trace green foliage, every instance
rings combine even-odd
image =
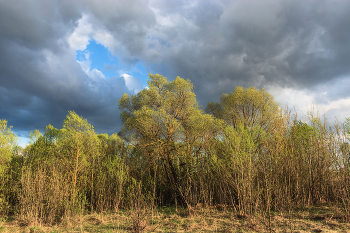
[[[30,133],[30,143],[25,149],[27,160],[26,158],[26,163],[31,166],[36,167],[41,166],[42,163],[54,163],[57,159],[59,148],[57,143],[59,138],[59,130],[55,128],[51,125],[46,126],[44,136],[37,130]]]
[[[36,129],[36,130],[30,132],[30,137],[29,135],[30,140],[30,144],[34,144],[42,135],[39,130]]]
[[[98,211],[111,210],[118,210],[123,201],[124,188],[128,179],[128,167],[125,166],[123,158],[127,157],[128,151],[125,143],[116,133],[109,136],[105,134],[98,135],[100,143],[100,157],[96,162],[94,168],[95,172],[94,187],[91,203]]]
[[[147,167],[151,170],[145,171],[149,174],[160,167],[162,173],[166,174],[167,181],[163,180],[160,182],[170,182],[171,186],[169,188],[179,195],[181,200],[190,206],[190,190],[193,185],[192,180],[193,171],[197,170],[204,158],[206,146],[208,146],[211,140],[216,137],[219,131],[219,121],[215,120],[212,116],[205,114],[200,110],[193,90],[193,86],[189,80],[185,80],[178,77],[173,82],[168,82],[166,78],[157,74],[155,75],[150,75],[148,83],[149,88],[142,91],[136,95],[129,97],[125,94],[119,101],[119,106],[122,111],[121,116],[124,124],[123,127],[124,135],[127,135],[126,140],[132,143],[138,151],[142,151],[137,163],[144,163],[143,167]]]
[[[15,153],[18,149],[17,144],[17,137],[11,130],[12,126],[8,127],[6,120],[0,120],[0,218],[8,213],[13,195],[14,186],[11,178],[16,178],[11,176],[11,162],[15,157]]]
[[[275,102],[273,96],[265,91],[264,89],[257,90],[253,87],[246,89],[242,87],[236,87],[234,92],[229,94],[223,94],[220,99],[220,103],[212,103],[212,102],[207,105],[206,111],[212,114],[218,118],[223,119],[230,125],[234,128],[241,124],[242,126],[250,129],[257,125],[266,131],[271,130],[275,118],[279,116],[279,104]]]
[[[7,120],[0,120],[0,176],[4,174],[7,166],[7,163],[10,161],[14,151],[17,141],[17,137],[11,130],[12,126],[8,127],[7,124]]]
[[[58,217],[69,216],[78,213],[83,213],[88,210],[92,211],[117,210],[123,202],[124,188],[128,178],[128,170],[123,160],[128,156],[129,150],[125,142],[116,134],[109,136],[105,134],[96,135],[92,125],[88,121],[70,110],[63,123],[62,129],[57,129],[50,125],[46,126],[45,135],[40,135],[37,130],[32,133],[32,143],[26,148],[27,152],[19,181],[22,188],[19,193],[19,201],[21,208],[21,213],[24,217],[52,223]]]
[[[98,144],[99,144],[98,138],[94,131],[93,126],[87,122],[87,120],[78,115],[73,111],[70,110],[63,123],[63,127],[59,133],[59,141],[60,151],[59,160],[63,163],[72,186],[71,203],[73,206],[78,203],[76,199],[80,196],[80,192],[87,189],[84,183],[89,182],[92,186],[88,188],[93,188],[93,167],[96,160],[99,156]]]
[[[147,88],[132,96],[125,94],[118,100],[123,127],[118,134],[96,134],[91,124],[73,111],[69,111],[60,130],[48,124],[43,135],[37,130],[31,132],[29,145],[25,148],[23,157],[18,152],[22,150],[16,144],[16,138],[5,120],[0,121],[0,179],[0,214],[14,213],[15,209],[22,218],[39,223],[51,223],[76,214],[90,212],[117,211],[121,208],[135,210],[139,215],[147,208],[154,210],[159,205],[187,206],[189,215],[197,211],[195,206],[231,208],[241,215],[263,212],[267,216],[274,210],[287,209],[327,202],[342,203],[344,210],[350,213],[348,143],[350,128],[350,118],[343,124],[329,126],[325,120],[308,112],[308,123],[304,123],[281,109],[270,94],[261,89],[237,87],[233,93],[222,95],[219,103],[209,103],[206,110],[209,114],[205,114],[198,105],[192,83],[179,77],[171,81],[160,75],[150,75]]]

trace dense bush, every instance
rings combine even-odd
[[[0,123],[0,215],[17,214],[32,221],[53,223],[67,216],[87,212],[116,211],[120,208],[135,208],[140,198],[151,208],[160,205],[183,205],[190,209],[199,204],[203,206],[222,206],[231,208],[242,214],[250,214],[261,211],[282,210],[328,202],[341,203],[350,217],[350,187],[349,150],[350,118],[343,124],[329,125],[325,119],[309,114],[306,123],[291,115],[288,110],[282,110],[270,94],[261,89],[237,87],[233,93],[223,95],[218,103],[209,103],[205,113],[199,108],[191,83],[178,77],[172,83],[159,74],[151,75],[148,82],[149,88],[143,90],[134,96],[124,95],[119,101],[123,126],[120,133],[111,135],[95,133],[93,126],[71,110],[63,123],[62,129],[55,129],[52,125],[47,126],[44,135],[35,130],[31,135],[31,143],[20,154],[15,144],[15,137],[4,119]]]

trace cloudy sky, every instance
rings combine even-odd
[[[49,123],[60,129],[68,110],[73,110],[93,124],[97,133],[109,133],[118,132],[121,124],[117,102],[123,93],[134,94],[147,86],[148,73],[159,73],[172,80],[177,76],[192,80],[199,104],[205,107],[209,101],[218,101],[221,94],[232,92],[236,86],[263,88],[273,94],[278,102],[291,108],[295,107],[300,113],[314,104],[331,119],[337,118],[342,121],[350,115],[350,1],[325,0],[266,0],[262,1],[244,0],[144,0],[78,0],[72,1],[50,0],[0,0],[0,118],[7,119],[13,130],[22,140],[21,145],[25,144],[31,130],[38,129],[42,132]]]

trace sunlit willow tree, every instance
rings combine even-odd
[[[0,216],[7,214],[9,210],[10,204],[13,204],[14,200],[14,194],[17,190],[13,181],[16,177],[16,171],[12,171],[12,167],[11,163],[14,163],[14,165],[19,162],[16,159],[17,137],[11,130],[12,127],[7,127],[7,120],[2,119],[0,122]]]
[[[30,144],[25,149],[23,155],[16,155],[16,138],[5,120],[0,120],[0,214],[16,213],[22,218],[34,222],[56,223],[65,217],[89,212],[116,211],[120,208],[139,208],[146,205],[151,208],[157,205],[186,205],[190,211],[195,211],[194,205],[213,206],[224,208],[232,208],[241,214],[268,213],[272,210],[286,210],[328,202],[341,203],[350,222],[350,168],[349,159],[350,119],[331,126],[317,115],[307,112],[307,121],[301,121],[279,106],[270,94],[261,89],[237,87],[232,93],[222,95],[219,103],[209,103],[206,110],[210,114],[205,114],[198,105],[191,82],[178,77],[172,81],[158,74],[149,76],[148,87],[133,96],[125,94],[118,100],[123,125],[121,131],[112,135],[96,134],[91,124],[73,111],[69,111],[60,130],[49,124],[42,135],[37,129],[30,133]]]
[[[103,134],[98,135],[99,141],[99,151],[100,155],[93,165],[93,169],[95,172],[94,186],[92,190],[91,201],[91,209],[95,208],[97,211],[118,210],[122,204],[126,207],[127,203],[124,194],[126,195],[124,191],[127,182],[129,178],[128,173],[129,169],[124,161],[125,161],[132,151],[132,146],[128,146],[124,140],[119,137],[116,133],[111,135]]]
[[[85,198],[83,197],[79,197],[79,193],[84,193],[83,188],[85,192],[89,190],[93,193],[93,186],[94,172],[93,168],[95,161],[99,156],[98,139],[95,133],[92,125],[87,122],[87,120],[79,116],[74,112],[70,111],[63,123],[63,127],[60,132],[60,144],[64,145],[60,151],[60,159],[67,169],[67,174],[71,183],[71,205],[76,205],[76,198]],[[90,187],[85,185],[90,183]]]
[[[7,125],[7,121],[5,120],[0,120],[0,176],[3,177],[6,172],[7,167],[8,169],[8,164],[10,161],[14,153],[17,143],[17,137],[11,130],[12,126],[8,127]]]
[[[263,89],[258,90],[253,87],[246,89],[242,87],[236,87],[233,93],[222,95],[218,103],[209,102],[206,108],[206,111],[225,122],[222,128],[223,136],[222,140],[218,141],[218,153],[221,157],[218,168],[221,175],[227,182],[220,184],[222,193],[220,198],[225,202],[234,206],[240,211],[244,213],[253,211],[260,205],[268,205],[270,193],[263,193],[263,191],[268,189],[271,172],[272,157],[268,150],[271,140],[277,136],[277,129],[284,129],[286,123],[278,103],[274,101],[274,97]]]
[[[208,197],[204,187],[206,168],[211,144],[219,132],[219,121],[212,116],[204,113],[200,110],[190,81],[177,77],[174,81],[170,82],[164,77],[158,74],[149,75],[148,88],[130,97],[126,93],[119,101],[119,107],[122,111],[121,116],[123,124],[122,133],[127,141],[135,147],[134,159],[137,164],[139,179],[143,181],[143,185],[153,187],[153,197],[158,196],[165,202],[179,201],[189,206]]]
[[[37,130],[31,133],[31,143],[26,149],[26,154],[20,182],[22,188],[19,195],[21,214],[26,218],[48,222],[52,222],[61,217],[74,214],[83,211],[100,211],[113,209],[117,209],[121,203],[125,182],[127,175],[127,169],[122,161],[125,144],[116,134],[110,136],[106,135],[97,135],[94,130],[92,125],[85,119],[78,115],[73,111],[70,110],[63,123],[62,129],[57,129],[50,125],[47,126],[43,136]]]
[[[25,151],[24,163],[19,181],[21,188],[18,193],[19,199],[19,208],[20,216],[31,221],[52,222],[66,213],[67,209],[69,209],[69,194],[70,184],[66,174],[66,169],[60,159],[60,151],[59,138],[60,130],[55,128],[51,125],[47,125],[43,135],[37,130],[30,132],[30,144],[26,146]]]
[[[340,147],[340,153],[337,154],[341,156],[339,156],[336,161],[337,161],[336,167],[338,167],[337,188],[336,192],[337,196],[342,203],[344,209],[346,213],[346,220],[350,222],[350,148],[349,144],[350,140],[350,117],[345,120],[342,128],[344,133],[342,139],[342,143]]]

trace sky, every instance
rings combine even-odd
[[[336,119],[342,121],[350,115],[350,1],[336,0],[266,0],[262,1],[244,0],[78,0],[72,1],[49,0],[0,0],[0,119],[6,119],[21,140],[20,145],[27,144],[30,131],[37,129],[43,133],[47,124],[61,129],[63,121],[69,110],[73,110],[91,123],[97,132],[111,134],[120,130],[121,124],[117,100],[125,93],[132,95],[147,87],[148,74],[162,74],[171,81],[178,76],[190,80],[194,84],[198,102],[204,109],[209,101],[217,102],[222,94],[233,92],[236,86],[263,88],[275,96],[275,100],[282,105],[297,110],[300,117],[313,105],[332,122]]]

